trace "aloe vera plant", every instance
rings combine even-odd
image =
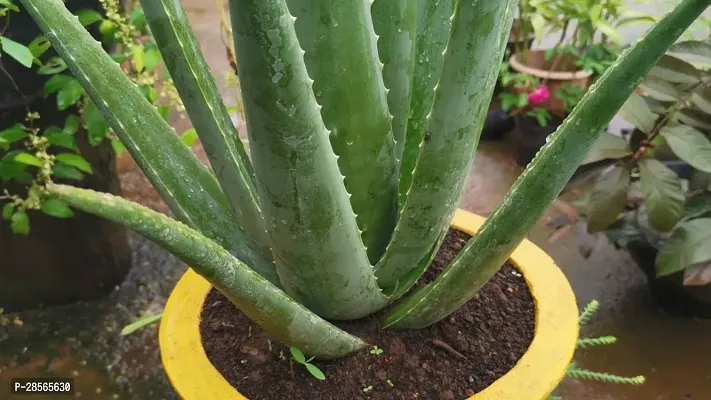
[[[179,0],[142,0],[145,14],[190,117],[208,153],[214,175],[195,158],[121,70],[65,8],[62,0],[21,0],[177,217],[177,221],[120,198],[63,185],[48,184],[47,195],[80,210],[122,223],[166,248],[202,275],[267,332],[308,355],[323,358],[340,357],[363,348],[365,343],[327,321],[366,317],[398,299],[402,300],[383,317],[384,327],[394,329],[425,327],[447,316],[472,297],[493,276],[562,189],[604,127],[663,53],[709,4],[711,0],[684,0],[617,61],[587,94],[514,185],[510,192],[455,260],[433,283],[411,293],[444,238],[470,168],[516,7],[516,0],[339,0],[229,0],[235,49],[250,145],[250,158],[242,149]]]

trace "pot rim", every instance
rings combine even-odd
[[[542,79],[565,81],[572,81],[590,78],[593,74],[591,71],[579,70],[573,72],[559,71],[550,71],[532,67],[520,62],[517,58],[518,53],[511,55],[509,61],[509,65],[515,70],[522,73],[527,73]],[[544,50],[530,50],[531,53],[536,52],[544,52]]]
[[[575,351],[579,330],[577,302],[571,286],[562,272],[545,252],[525,238],[510,258],[525,278],[534,299],[536,327],[533,341],[526,352],[511,370],[482,391],[472,396],[467,400],[498,400],[545,399],[557,386],[563,378]],[[187,270],[169,297],[160,323],[159,340],[162,362],[167,375],[177,393],[185,400],[212,399],[246,399],[220,373],[210,362],[203,348],[199,329],[200,315],[204,301],[213,286],[191,269]],[[486,221],[483,217],[457,209],[451,227],[472,235]]]

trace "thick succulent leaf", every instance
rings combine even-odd
[[[339,156],[338,163],[341,172],[345,177],[346,188],[351,195],[350,199],[371,263],[377,262],[389,241],[395,224],[397,211],[397,161],[387,95],[383,80],[382,65],[378,57],[377,38],[374,31],[370,10],[371,2],[362,0],[287,0],[289,10],[296,19],[295,26],[299,42],[305,52],[304,57],[309,74],[314,81],[313,88],[326,127],[329,131],[333,151]]]
[[[586,156],[582,163],[583,165],[593,163],[607,159],[619,159],[628,156],[632,154],[630,147],[626,140],[622,137],[603,132],[596,141]]]
[[[687,220],[703,217],[711,217],[711,193],[705,193],[698,195],[688,198],[685,205],[685,212],[684,219]]]
[[[247,234],[261,247],[263,252],[269,254],[268,240],[265,225],[259,206],[251,165],[243,145],[225,107],[210,69],[202,54],[198,41],[178,0],[142,0],[143,10],[164,59],[170,75],[174,82],[224,192],[230,201],[240,224]]]
[[[677,83],[693,84],[700,81],[700,73],[693,65],[670,55],[664,55],[652,70],[650,71],[649,76],[658,78],[668,82]]]
[[[375,0],[371,7],[371,11],[375,32],[378,36],[378,51],[383,67],[383,78],[385,86],[388,90],[388,106],[393,117],[392,124],[393,135],[396,143],[396,157],[401,160],[404,149],[410,105],[410,96],[416,52],[417,16],[418,0]]]
[[[62,0],[23,0],[22,3],[78,79],[145,174],[176,216],[183,222],[216,241],[273,282],[277,282],[275,270],[271,261],[262,254],[236,222],[236,216],[215,178],[180,140],[177,135],[122,70],[80,24],[77,18],[66,9]]]
[[[413,175],[412,183],[400,213],[397,226],[384,256],[376,266],[376,271],[381,287],[388,288],[398,287],[398,291],[407,290],[425,269],[431,256],[432,247],[447,231],[467,177],[482,128],[512,22],[515,0],[503,1],[477,1],[460,3],[452,25],[451,37],[445,52],[441,76],[436,88],[432,110],[426,119],[427,131]]]
[[[602,231],[611,226],[618,218],[626,206],[627,196],[630,180],[630,171],[627,167],[614,166],[605,172],[600,176],[592,190],[589,198],[586,204],[585,214],[589,233],[594,233]]]
[[[365,316],[381,308],[388,301],[380,292],[359,233],[346,190],[313,91],[294,29],[294,18],[289,13],[285,0],[231,0],[230,5],[238,71],[240,77],[250,148],[260,200],[273,246],[273,252],[280,279],[287,293],[318,314],[332,319],[351,319]]]
[[[638,164],[640,169],[640,177],[645,200],[646,210],[649,218],[649,222],[656,228],[664,232],[671,231],[684,214],[684,209],[685,197],[682,188],[681,180],[677,175],[658,160],[650,158],[646,158],[641,160]]]
[[[507,195],[451,265],[431,284],[409,295],[386,317],[383,326],[393,328],[414,328],[427,326],[447,316],[474,297],[478,291],[500,268],[565,186],[598,136],[636,87],[642,78],[678,37],[710,4],[711,0],[683,0],[639,41],[626,50],[586,94],[568,118],[550,138],[519,178]]]
[[[665,80],[649,75],[641,82],[640,87],[646,96],[651,97],[652,99],[664,102],[677,102],[682,96],[682,92],[672,84]]]
[[[427,117],[431,111],[435,95],[434,90],[442,71],[444,51],[450,38],[451,20],[457,0],[442,0],[438,1],[424,0],[418,0],[417,28],[415,62],[413,73],[411,95],[409,107],[409,117],[403,151],[400,164],[399,174],[398,205],[401,210],[412,181],[412,176],[425,134],[427,127]]]
[[[711,218],[701,218],[681,223],[659,252],[655,262],[657,276],[663,276],[675,273],[695,264],[705,263],[711,260]]]
[[[641,131],[645,133],[651,132],[654,128],[657,117],[652,111],[648,105],[642,97],[636,94],[632,94],[621,108],[618,113],[621,117]]]
[[[219,290],[243,312],[268,333],[287,345],[297,347],[309,355],[324,358],[333,358],[345,355],[363,348],[365,343],[325,321],[302,306],[220,246],[197,231],[160,213],[113,195],[62,185],[50,185],[49,191],[60,200],[77,209],[124,225],[158,244],[186,263]]]
[[[665,127],[660,132],[673,152],[681,159],[685,161],[695,168],[705,172],[711,172],[711,141],[702,133],[690,126],[684,125],[677,125],[670,127]]]

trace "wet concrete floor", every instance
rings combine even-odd
[[[186,267],[157,246],[132,234],[133,268],[127,280],[106,300],[84,304],[21,313],[17,324],[10,315],[10,324],[0,328],[0,387],[7,388],[12,377],[46,376],[76,377],[77,398],[96,399],[177,399],[160,366],[156,327],[150,327],[124,338],[117,333],[140,314],[160,312],[166,297]],[[530,239],[547,251],[568,276],[581,306],[593,299],[601,301],[601,311],[583,333],[590,336],[615,335],[620,341],[612,346],[581,351],[575,356],[581,367],[625,375],[645,375],[649,380],[640,388],[566,380],[558,390],[558,394],[569,400],[711,400],[711,321],[698,321],[668,317],[657,309],[646,288],[644,279],[627,255],[602,242],[587,261],[579,256],[572,233],[550,244],[548,239],[553,230],[546,223],[564,214],[564,209],[552,206],[530,235]],[[460,207],[487,216],[522,171],[514,162],[510,141],[481,143]],[[219,28],[219,16],[210,1],[184,0],[183,4],[194,25],[209,62],[218,76],[229,68]],[[119,160],[124,196],[163,212],[167,209],[128,154]],[[175,124],[179,132],[187,127],[187,120],[177,120]],[[228,103],[235,102],[234,90],[224,93]],[[6,389],[1,389],[0,400],[8,398]],[[195,149],[204,161],[204,153],[198,144]],[[566,193],[564,197],[575,197],[575,193]]]

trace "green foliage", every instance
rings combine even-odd
[[[371,354],[376,356],[381,354],[385,351],[383,349],[378,347],[379,346],[374,346],[370,351]]]
[[[295,347],[290,347],[290,351],[293,360],[299,364],[303,365],[312,376],[318,380],[322,381],[326,379],[325,375],[323,373],[319,368],[309,362],[313,360],[313,357],[307,360],[302,351]]]
[[[160,322],[162,317],[162,313],[158,313],[160,314],[148,315],[140,318],[128,325],[123,328],[120,333],[123,336],[131,334],[137,331],[146,327]]]
[[[251,163],[244,155],[179,1],[153,0],[145,10],[145,19],[167,60],[168,71],[175,79],[172,95],[181,94],[203,145],[216,147],[207,151],[216,173],[209,173],[165,122],[166,110],[151,103],[161,96],[140,78],[150,69],[152,45],[133,42],[131,33],[143,29],[142,14],[134,14],[127,33],[119,12],[100,23],[100,30],[122,44],[134,81],[93,40],[77,18],[68,13],[61,0],[21,0],[115,133],[119,137],[182,223],[117,197],[43,181],[44,198],[54,198],[76,209],[124,224],[163,246],[194,269],[267,332],[291,348],[292,358],[319,379],[324,378],[306,357],[334,358],[365,349],[367,344],[323,319],[354,319],[375,313],[400,297],[405,296],[385,317],[382,326],[395,329],[424,327],[441,320],[471,299],[502,265],[563,188],[605,126],[630,95],[634,86],[673,43],[680,27],[687,26],[710,4],[711,0],[684,0],[610,67],[572,111],[570,117],[550,139],[488,220],[447,269],[432,284],[408,293],[426,269],[444,238],[470,168],[515,11],[515,1],[418,2],[416,31],[401,38],[389,24],[391,19],[407,21],[412,30],[412,12],[374,18],[369,4],[352,0],[342,2],[290,0],[230,0],[230,9],[243,108],[249,136]],[[600,195],[622,206],[634,167],[617,166],[600,186]],[[37,151],[44,175],[53,172],[55,163],[86,173],[88,167],[73,152],[49,156]],[[415,37],[416,56],[405,62],[398,58],[408,38]],[[596,11],[589,18],[592,29],[613,35]],[[389,87],[411,103],[392,108]],[[248,199],[230,195],[231,188],[244,185],[248,193]],[[389,61],[391,72],[383,73],[381,60]],[[61,77],[55,86],[58,94],[66,86]],[[408,9],[403,1],[389,12]],[[401,159],[397,147],[404,133]],[[377,41],[376,31],[383,35],[383,45]],[[576,33],[576,41],[591,41]],[[578,102],[571,91],[568,103]],[[34,130],[28,134],[39,144]],[[411,83],[397,81],[405,75]]]

